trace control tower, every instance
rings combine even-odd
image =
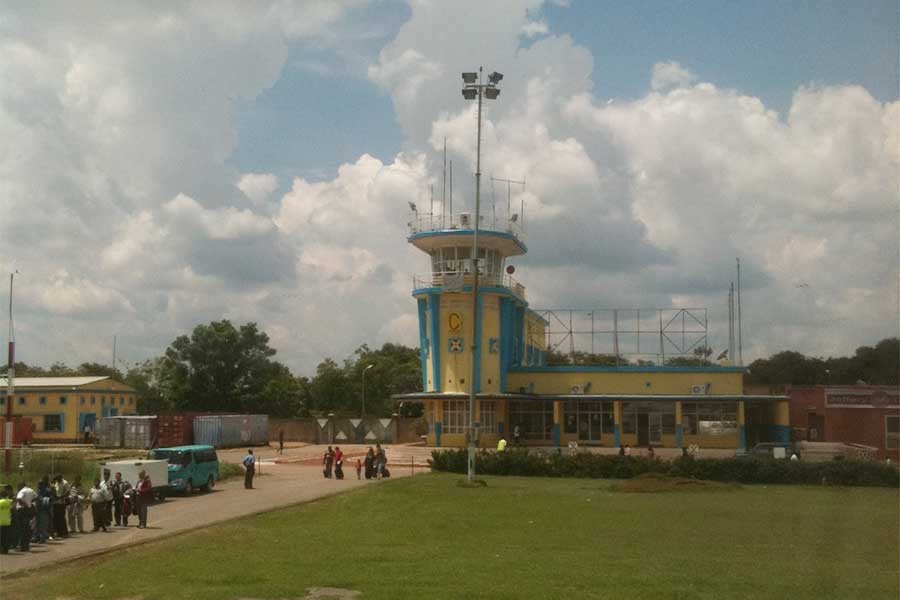
[[[474,215],[465,212],[452,216],[413,215],[408,242],[430,256],[431,269],[429,273],[414,276],[412,296],[417,299],[424,396],[439,401],[465,398],[473,381],[479,398],[502,398],[507,387],[506,374],[511,367],[544,365],[546,361],[544,320],[528,307],[524,287],[512,277],[513,268],[507,265],[507,258],[524,255],[527,251],[523,231],[514,216],[501,226],[486,227],[483,216],[478,233],[478,253],[479,285],[477,307],[479,312],[478,331],[472,331],[473,275],[476,263],[473,258]],[[484,415],[496,433],[503,434],[503,422]],[[456,437],[457,424],[443,423],[449,437]],[[473,334],[478,341],[473,374],[471,357]],[[463,434],[468,421],[460,420],[458,433]],[[426,410],[435,403],[426,401]]]

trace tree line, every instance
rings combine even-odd
[[[124,371],[96,363],[84,363],[74,369],[58,362],[46,368],[19,363],[15,365],[17,377],[100,375],[109,376],[134,388],[138,393],[138,407],[141,414],[175,411],[258,413],[278,417],[293,417],[329,414],[358,415],[362,410],[362,373],[367,366],[365,410],[368,415],[388,416],[398,409],[405,416],[420,416],[422,406],[394,403],[392,395],[422,391],[422,381],[419,349],[388,343],[374,350],[364,344],[340,364],[328,357],[320,363],[313,377],[295,376],[286,365],[274,359],[277,350],[269,346],[269,337],[252,322],[236,327],[228,319],[196,326],[191,334],[178,336],[160,356],[130,367]]]
[[[364,344],[340,364],[331,358],[323,360],[312,377],[294,375],[287,366],[275,359],[276,350],[270,347],[268,336],[253,322],[236,327],[228,319],[196,326],[191,334],[178,336],[160,356],[132,366],[123,372],[103,364],[88,362],[71,369],[63,363],[55,363],[48,368],[16,363],[17,377],[97,375],[110,376],[137,389],[140,413],[149,414],[166,411],[236,412],[264,413],[274,417],[291,417],[334,414],[350,416],[361,414],[363,375],[365,371],[365,413],[371,415],[388,416],[397,410],[404,416],[421,416],[422,405],[394,402],[392,395],[422,391],[422,375],[419,349],[388,343],[374,350]],[[849,357],[808,357],[796,351],[784,351],[752,362],[745,377],[745,384],[848,385],[861,383],[898,386],[898,366],[900,362],[900,338],[885,338],[873,346],[861,346]],[[579,352],[568,354],[550,351],[547,364],[564,365],[637,366],[654,364],[649,361],[632,361],[620,356]],[[666,359],[666,366],[711,366],[709,348],[697,348],[692,356]]]

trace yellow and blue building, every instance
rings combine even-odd
[[[34,428],[32,440],[36,442],[70,442],[83,440],[83,433],[87,427],[96,433],[96,421],[103,417],[132,415],[137,414],[137,392],[131,387],[106,376],[80,376],[76,377],[23,377],[14,379],[15,388],[12,398],[7,397],[7,378],[0,378],[0,412],[4,417],[7,413],[7,402],[13,402],[13,416],[30,418]]]
[[[547,364],[547,321],[527,303],[524,287],[507,270],[507,259],[527,253],[521,230],[511,221],[504,230],[478,228],[479,287],[477,300],[473,298],[473,218],[466,212],[451,218],[417,218],[412,222],[408,242],[430,256],[431,272],[414,278],[413,296],[417,303],[424,392],[398,396],[399,400],[422,402],[429,426],[428,445],[457,447],[465,445],[469,422],[469,393],[473,385],[476,393],[475,409],[479,446],[491,447],[518,426],[527,444],[561,446],[573,441],[581,445],[679,447],[696,446],[739,450],[759,441],[789,441],[789,414],[787,397],[743,394],[743,366],[556,366]],[[473,301],[478,310],[477,330],[473,331]]]

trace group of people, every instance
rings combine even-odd
[[[133,487],[118,473],[111,479],[109,470],[104,470],[103,477],[95,480],[92,488],[82,484],[81,476],[76,476],[70,484],[60,473],[51,480],[47,475],[39,481],[35,490],[24,481],[20,482],[16,491],[9,484],[0,489],[0,553],[7,555],[12,548],[24,552],[30,551],[31,544],[44,544],[49,541],[69,538],[72,533],[85,533],[83,513],[90,507],[92,516],[92,532],[102,531],[107,532],[112,525],[127,527],[130,514],[138,516],[138,528],[146,528],[148,507],[152,497],[152,483],[144,471],[140,472],[137,484]]]
[[[357,458],[356,463],[356,469],[357,479],[362,479],[364,471],[365,479],[378,479],[389,477],[390,473],[386,466],[387,462],[386,453],[380,444],[376,444],[376,448],[368,447],[366,454],[363,461]],[[344,455],[339,445],[333,448],[329,445],[323,456],[323,474],[325,478],[344,479],[343,471]]]

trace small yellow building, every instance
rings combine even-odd
[[[465,446],[469,425],[469,393],[475,386],[475,434],[481,447],[494,447],[501,436],[511,441],[516,430],[523,444],[559,446],[573,441],[583,445],[684,447],[694,444],[709,448],[745,449],[748,441],[789,441],[787,397],[743,394],[743,366],[548,366],[547,361],[547,320],[529,307],[523,286],[512,278],[512,269],[506,269],[506,259],[527,253],[521,232],[512,219],[503,230],[479,229],[478,261],[472,261],[473,217],[465,213],[450,218],[415,215],[408,241],[431,257],[431,273],[414,277],[413,297],[417,300],[424,391],[395,398],[423,403],[429,427],[428,444],[434,446]],[[472,324],[474,269],[478,268],[477,320]]]
[[[31,418],[34,429],[33,438],[35,442],[49,441],[58,442],[81,441],[87,428],[92,432],[96,431],[96,420],[101,417],[137,414],[137,395],[134,389],[107,376],[84,376],[80,377],[23,377],[14,379],[13,416]],[[7,378],[0,378],[0,411],[4,417],[7,413]]]

